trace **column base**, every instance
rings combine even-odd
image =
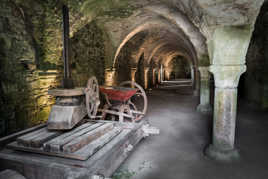
[[[199,96],[199,90],[194,90],[193,92],[193,96]]]
[[[197,111],[204,114],[211,114],[212,113],[212,109],[211,105],[207,104],[208,105],[199,104],[197,107]]]
[[[237,149],[227,150],[221,150],[215,147],[212,144],[208,146],[205,150],[205,155],[212,159],[223,162],[229,162],[238,161],[240,159],[240,155]]]

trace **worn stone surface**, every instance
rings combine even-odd
[[[150,67],[148,77],[152,76],[153,69],[165,64],[175,58],[184,57],[194,69],[195,80],[199,78],[197,70],[198,66],[207,66],[211,63],[216,64],[244,64],[244,58],[253,29],[254,22],[263,1],[259,0],[253,2],[248,0],[223,1],[199,0],[158,0],[154,1],[148,0],[133,0],[129,1],[123,0],[81,0],[77,1],[65,0],[54,1],[28,0],[27,2],[20,0],[13,1],[3,0],[0,6],[0,35],[1,81],[0,85],[1,95],[0,103],[1,121],[5,127],[7,122],[11,128],[17,129],[27,127],[28,120],[30,124],[46,121],[53,99],[47,95],[47,89],[60,85],[62,66],[61,6],[66,3],[70,8],[70,22],[73,78],[77,86],[84,86],[88,78],[92,75],[97,76],[100,84],[108,81],[112,84],[132,78],[130,74],[132,68],[137,68],[135,75],[137,83],[145,84],[143,67]],[[261,83],[256,91],[247,90],[251,99],[257,101],[267,107],[267,85],[263,85],[267,75],[251,75],[246,81],[248,85],[253,78],[255,84]],[[199,82],[194,82],[195,89],[199,89]],[[218,78],[228,78],[228,73]],[[116,69],[116,72],[109,73],[109,69]],[[258,71],[254,66],[251,71]]]
[[[235,27],[233,26],[218,27],[215,31],[214,36],[213,34],[213,39],[209,41],[208,49],[209,49],[210,54],[210,58],[212,58],[212,64],[223,65],[227,65],[244,64],[246,55],[250,40],[252,31],[252,28],[248,25],[244,26]]]
[[[210,78],[209,67],[199,67],[200,77],[200,103],[197,107],[197,109],[198,111],[203,113],[208,114],[213,111],[210,103]]]
[[[237,158],[240,155],[238,155],[234,145],[235,141],[235,128],[236,124],[237,102],[237,88],[240,76],[244,73],[246,69],[246,65],[236,66],[223,66],[217,65],[219,66],[212,65],[210,68],[210,72],[212,72],[214,76],[215,84],[214,110],[213,121],[213,138],[212,145],[207,148],[206,153],[209,157],[220,160],[225,161],[230,161]]]
[[[29,19],[28,14],[23,14],[25,9],[24,8],[20,8],[10,1],[2,1],[0,11],[0,42],[0,56],[1,60],[0,63],[0,87],[1,95],[0,102],[1,106],[0,111],[0,120],[3,121],[3,130],[0,131],[2,136],[5,133],[31,126],[31,125],[39,123],[46,120],[49,112],[49,106],[53,101],[47,94],[47,89],[55,85],[56,83],[57,70],[44,71],[36,68],[39,64],[38,56],[39,52],[34,40],[33,39],[34,32],[33,32],[29,23]]]
[[[187,88],[180,88],[179,90],[173,91],[154,90],[148,95],[149,103],[147,117],[150,123],[160,129],[160,135],[151,137],[140,143],[123,165],[120,170],[117,171],[118,175],[124,176],[128,173],[132,175],[131,179],[235,179],[242,179],[267,178],[268,174],[267,170],[268,160],[267,150],[268,144],[266,141],[268,134],[267,128],[268,126],[268,112],[262,112],[249,108],[248,104],[245,100],[238,101],[238,107],[236,131],[235,142],[241,156],[241,160],[229,163],[224,163],[212,160],[207,157],[203,154],[204,147],[211,141],[212,125],[212,116],[201,115],[195,110],[199,99],[190,95],[184,95],[190,90]]]
[[[252,107],[259,108],[266,110],[268,109],[267,102],[268,101],[267,96],[267,88],[268,80],[267,82],[268,77],[267,70],[268,65],[267,60],[267,34],[266,36],[267,28],[267,9],[268,5],[267,0],[263,5],[256,21],[254,32],[253,32],[249,47],[246,58],[247,67],[247,71],[242,77],[241,82],[239,85],[239,89],[241,92],[239,96],[247,100],[252,106]]]

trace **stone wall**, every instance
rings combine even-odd
[[[189,63],[184,58],[180,57],[175,57],[174,59],[170,61],[169,65],[170,73],[170,79],[182,79],[191,78],[191,71]]]
[[[72,66],[71,64],[72,70],[72,77],[76,86],[86,86],[88,78],[92,76],[96,76],[100,85],[104,83],[105,56],[105,42],[104,35],[101,29],[96,25],[95,21],[94,21],[86,25],[73,35],[71,39],[71,51],[70,49],[71,54]]]
[[[263,109],[268,109],[268,70],[267,72],[268,66],[268,38],[267,34],[268,30],[268,3],[266,2],[263,6],[257,19],[251,41],[248,51],[246,61],[247,67],[247,71],[242,77],[240,83],[240,89],[239,93],[242,93],[242,97],[243,97],[253,104]]]
[[[47,94],[47,89],[55,84],[55,77],[56,73],[51,73],[49,72],[43,73],[37,69],[36,55],[36,51],[32,37],[32,34],[29,34],[29,26],[27,28],[26,15],[22,16],[23,10],[18,7],[10,1],[3,1],[0,5],[1,6],[0,17],[0,86],[0,91],[1,95],[0,102],[0,122],[1,120],[0,134],[8,133],[28,127],[34,124],[39,123],[47,118],[48,110],[47,106],[49,106],[52,102],[50,98],[46,98]]]
[[[48,89],[59,87],[62,76],[62,57],[61,13],[60,4],[55,4],[57,1],[28,0],[27,2],[19,0],[3,0],[0,4],[0,136],[20,130],[43,122],[47,120],[51,106],[54,102],[53,98],[47,94]],[[80,13],[75,11],[75,6],[71,6],[70,11],[71,41],[72,72],[76,86],[85,86],[88,78],[93,75],[97,76],[100,84],[104,82],[105,51],[104,43],[108,44],[104,39],[104,34],[94,21],[88,22],[88,19],[82,18]]]

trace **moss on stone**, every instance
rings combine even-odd
[[[209,56],[206,54],[205,54],[201,56],[198,61],[200,67],[201,66],[209,66],[210,64]]]
[[[122,18],[129,17],[133,12],[134,8],[131,6],[129,4],[127,0],[85,0],[82,4],[81,8],[81,12],[82,12],[86,15],[88,15],[92,17],[101,16],[107,16],[111,18],[118,18],[116,17]]]
[[[101,29],[100,30],[95,21],[91,22],[82,28],[75,34],[71,40],[71,57],[72,63],[73,77],[75,81],[76,86],[85,86],[87,81],[90,76],[96,76],[101,85],[104,81],[104,74],[105,44],[104,46],[105,39],[103,39],[103,33]]]

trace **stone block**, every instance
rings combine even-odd
[[[48,119],[47,124],[48,129],[57,130],[66,130],[71,129],[80,121],[86,116],[86,109],[84,105],[74,106],[69,106],[53,105]]]

